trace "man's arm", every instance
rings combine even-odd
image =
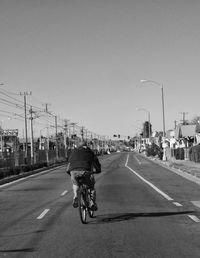
[[[70,162],[68,162],[67,165],[66,169],[66,173],[70,175]]]
[[[96,155],[94,155],[93,166],[94,170],[95,168],[95,173],[101,173],[101,165]]]

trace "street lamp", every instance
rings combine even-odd
[[[3,125],[3,120],[1,120],[1,123],[0,134],[1,148],[1,158],[3,158],[3,128],[2,123]],[[3,86],[4,84],[5,83],[0,83],[0,86]]]
[[[165,140],[165,115],[164,100],[164,93],[163,84],[160,83],[156,81],[150,80],[140,80],[141,83],[151,83],[160,87],[161,91],[162,102],[162,106],[163,122],[163,139],[164,145],[165,145],[164,139]],[[163,160],[166,160],[165,146],[164,147],[163,150]]]
[[[150,111],[146,110],[148,109],[142,108],[138,108],[135,110],[140,111],[144,111],[148,113],[148,124],[149,138],[149,144],[150,142],[150,136],[151,132],[150,123]]]

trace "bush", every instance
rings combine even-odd
[[[154,143],[153,143],[149,146],[147,146],[146,151],[147,156],[153,156],[153,157],[157,156],[161,159],[162,159],[163,153],[162,147],[161,149],[158,145],[157,145]]]
[[[178,148],[174,150],[174,153],[175,159],[180,160],[184,160],[184,148]]]
[[[200,144],[197,145],[192,147],[191,147],[189,151],[189,159],[192,161],[196,162],[200,162]]]

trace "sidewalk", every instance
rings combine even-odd
[[[172,171],[190,180],[199,184],[200,184],[200,163],[196,163],[192,161],[186,160],[177,160],[175,159],[167,161],[164,161],[157,158],[151,157],[146,157],[149,158],[153,161],[160,164],[161,165],[168,168]]]
[[[194,161],[184,160],[172,160],[174,161],[169,161],[167,162],[169,167],[170,167],[181,170],[181,171],[191,174],[193,176],[200,178],[200,163],[192,162]]]

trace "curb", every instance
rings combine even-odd
[[[15,175],[1,179],[0,180],[0,186],[1,186],[5,185],[14,181],[16,181],[20,179],[25,178],[29,176],[37,174],[41,172],[45,172],[44,171],[48,172],[48,170],[62,166],[65,166],[66,165],[66,161],[63,162],[63,163],[52,165],[48,167],[45,167],[30,171],[26,172],[23,172],[17,175]],[[104,155],[102,156],[98,156],[99,160],[101,160],[106,156]]]
[[[163,161],[158,160],[148,157],[144,156],[148,159],[155,163],[160,165],[165,168],[166,168],[175,173],[187,179],[200,185],[200,178],[196,176],[196,173],[192,173],[186,169],[184,169],[178,168],[173,165],[169,164],[168,162],[164,163]]]
[[[41,172],[50,170],[50,169],[59,167],[64,165],[65,164],[61,164],[57,165],[54,165],[47,167],[40,168],[36,170],[34,170],[27,172],[23,172],[18,175],[14,175],[9,177],[4,178],[0,180],[0,184],[1,186],[8,183],[15,181],[17,181],[19,179],[25,178],[29,176],[37,174]]]

